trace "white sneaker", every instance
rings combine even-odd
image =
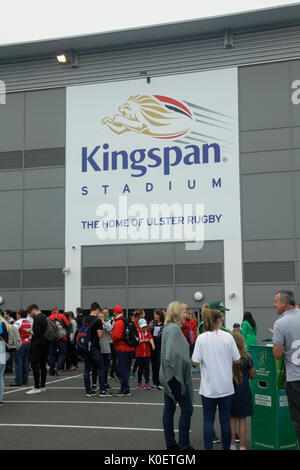
[[[26,394],[32,394],[41,393],[41,389],[39,388],[32,388],[32,389],[26,392]]]
[[[40,390],[42,392],[46,392],[46,387],[41,387]]]

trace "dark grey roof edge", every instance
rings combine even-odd
[[[32,60],[52,56],[60,52],[73,49],[81,53],[85,51],[120,49],[142,45],[193,39],[220,34],[226,29],[230,29],[236,33],[253,30],[300,25],[300,1],[289,5],[273,7],[232,14],[223,15],[192,20],[187,20],[144,27],[139,27],[99,33],[93,33],[67,37],[0,45],[0,63],[10,63],[16,61]]]

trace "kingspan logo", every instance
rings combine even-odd
[[[97,172],[131,170],[130,177],[143,177],[149,169],[161,167],[164,175],[170,175],[172,167],[176,167],[180,164],[189,165],[195,165],[213,163],[219,163],[221,159],[221,150],[218,143],[188,144],[184,143],[179,145],[166,146],[162,148],[158,146],[149,149],[141,148],[130,150],[111,150],[108,143],[98,145],[91,150],[86,147],[82,147],[82,172],[86,173],[90,169]],[[115,134],[119,136],[129,133],[144,135],[153,139],[163,139],[174,140],[186,135],[193,128],[194,118],[188,106],[176,99],[160,95],[136,95],[131,97],[118,108],[118,113],[110,117],[106,116],[101,120],[102,125],[106,126]]]
[[[173,139],[184,135],[190,130],[193,124],[193,119],[192,114],[188,107],[179,101],[165,96],[156,95],[152,96],[146,95],[136,95],[130,97],[127,101],[118,108],[118,113],[112,117],[104,117],[101,122],[118,135],[130,132],[141,134],[151,137],[162,139]]]

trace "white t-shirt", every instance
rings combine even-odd
[[[234,394],[232,367],[233,362],[241,358],[235,342],[231,334],[225,331],[219,329],[211,332],[206,332],[199,335],[196,341],[192,357],[192,361],[198,363],[202,363],[201,372],[201,377],[199,394],[209,398],[218,398]]]

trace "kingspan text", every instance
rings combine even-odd
[[[221,163],[221,149],[218,143],[204,144],[200,146],[192,144],[180,147],[179,146],[155,147],[149,149],[143,148],[135,149],[131,151],[123,150],[110,150],[108,143],[102,145],[98,145],[91,149],[86,146],[82,147],[81,156],[82,166],[81,170],[84,174],[89,169],[98,172],[105,171],[126,170],[131,169],[131,177],[141,177],[145,175],[149,169],[161,167],[164,175],[170,175],[171,168],[180,165],[194,165],[214,163]]]

